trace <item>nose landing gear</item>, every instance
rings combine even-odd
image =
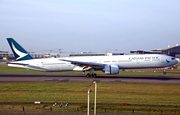
[[[165,69],[164,68],[163,74],[166,75],[167,73]]]

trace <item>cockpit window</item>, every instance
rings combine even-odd
[[[172,58],[172,60],[175,60],[175,58]]]

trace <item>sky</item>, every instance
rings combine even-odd
[[[165,48],[168,46],[175,46],[176,44],[180,44],[180,0],[0,0],[0,51],[11,51],[6,39],[7,38],[13,38],[29,52],[50,52],[51,49],[54,52],[58,52],[58,49],[62,49],[63,53],[80,52],[88,51],[105,53],[106,52],[118,52],[129,53],[130,51],[141,50],[150,51],[148,50]]]

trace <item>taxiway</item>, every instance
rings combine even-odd
[[[68,74],[0,74],[0,83],[15,82],[94,82],[92,81],[101,82],[108,82],[125,83],[146,83],[163,84],[180,84],[180,79],[179,77],[175,77],[159,76],[132,76],[114,75],[99,75],[95,78],[86,78],[86,76],[84,75],[80,75],[72,74],[74,75]]]

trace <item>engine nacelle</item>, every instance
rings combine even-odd
[[[119,65],[105,65],[104,69],[102,70],[106,73],[104,74],[119,74]]]

